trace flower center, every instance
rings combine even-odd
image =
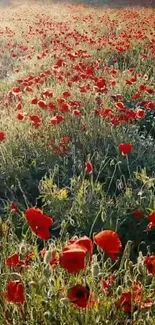
[[[76,297],[79,298],[85,297],[84,296],[84,292],[82,290],[78,290],[76,293]]]

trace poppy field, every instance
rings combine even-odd
[[[123,1],[112,1],[101,7],[82,3],[47,1],[19,1],[13,0],[0,7],[0,185],[0,325],[107,325],[155,325],[155,319],[155,12],[153,1],[148,1],[146,6],[140,1],[128,1],[128,5],[122,5]]]

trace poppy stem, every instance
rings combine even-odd
[[[130,180],[132,178],[130,170],[129,162],[128,155],[126,155],[127,167],[129,174]]]
[[[101,212],[101,207],[95,218],[93,223],[92,224],[89,234],[90,239],[91,238],[93,230],[94,227],[99,217]]]

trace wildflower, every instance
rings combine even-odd
[[[30,227],[32,232],[33,232],[41,239],[49,239],[50,237],[50,227],[51,227],[53,223],[53,219],[50,217],[44,214],[43,213],[40,209],[36,208],[28,208],[25,212],[25,216],[28,223]]]
[[[17,119],[19,120],[23,120],[25,116],[23,113],[18,113],[16,116]]]
[[[115,104],[116,106],[119,110],[124,110],[125,108],[125,106],[123,102],[118,102]]]
[[[49,98],[53,97],[53,93],[50,89],[46,89],[46,90],[42,92],[43,95],[47,97],[51,97]]]
[[[17,267],[22,267],[24,268],[28,266],[30,262],[32,262],[34,255],[34,253],[31,253],[27,254],[24,260],[21,260],[20,255],[19,255],[16,253],[8,257],[7,258],[5,262],[7,266],[14,268]]]
[[[137,108],[136,113],[137,118],[141,118],[141,119],[145,118],[145,111],[142,109],[138,109]]]
[[[47,264],[49,264],[51,268],[55,268],[55,267],[59,262],[59,255],[55,250],[51,251],[47,251],[45,247],[41,252],[41,256],[44,258],[44,262]]]
[[[6,262],[6,265],[10,267],[14,267],[23,265],[23,263],[20,259],[19,255],[15,253],[15,254],[12,255],[7,258],[5,264]]]
[[[89,161],[85,163],[85,167],[87,172],[90,174],[93,172],[93,167],[90,161]]]
[[[125,312],[131,312],[131,309],[136,306],[139,305],[142,299],[143,292],[142,290],[142,286],[140,282],[136,282],[132,287],[130,291],[124,292],[122,293],[121,297],[117,300],[116,304],[117,308],[123,308]]]
[[[137,92],[133,94],[132,98],[133,100],[137,100],[140,96],[140,94],[141,93]]]
[[[116,302],[116,307],[119,308],[123,308],[125,312],[130,312],[133,310],[137,309],[141,310],[146,308],[150,308],[152,306],[153,302],[151,298],[147,298],[146,300],[143,300],[143,292],[142,285],[139,281],[132,286],[132,287],[130,291],[123,292],[120,297]]]
[[[95,244],[101,248],[107,255],[109,255],[112,260],[116,260],[117,258],[117,254],[120,253],[121,249],[122,249],[122,245],[117,233],[113,231],[109,230],[105,230],[100,232],[94,236],[94,240]]]
[[[123,308],[125,312],[131,312],[132,301],[131,298],[131,293],[129,292],[123,292],[121,296],[116,302],[116,307],[119,308]]]
[[[155,275],[155,255],[150,255],[152,256],[148,256],[144,257],[144,264],[146,267],[149,273]]]
[[[11,202],[10,206],[10,210],[13,211],[17,212],[18,210],[17,205],[13,202]]]
[[[149,101],[146,105],[146,108],[151,110],[155,108],[155,103],[154,103],[150,101],[150,103]]]
[[[24,302],[24,286],[22,282],[18,281],[12,281],[7,284],[6,291],[4,292],[3,293],[4,298],[10,302],[12,303],[19,304],[23,304]]]
[[[61,115],[55,115],[57,116],[53,116],[50,121],[51,124],[54,125],[60,124],[60,123],[64,121],[64,117]]]
[[[120,143],[122,144],[118,144],[120,145],[118,146],[120,151],[121,151],[122,156],[123,155],[125,155],[129,154],[133,146],[131,143]]]
[[[12,93],[15,94],[19,94],[21,91],[19,87],[13,87],[12,89]]]
[[[71,245],[75,244],[73,245],[79,246],[84,249],[91,255],[92,255],[93,251],[93,247],[92,240],[86,236],[84,236],[78,239],[74,240],[73,239],[69,241],[69,245],[68,246],[66,246],[70,248],[71,246]]]
[[[37,104],[38,104],[41,109],[46,109],[47,108],[47,104],[42,100],[39,100]]]
[[[155,211],[154,211],[148,215],[148,218],[150,222],[147,226],[147,230],[149,230],[153,227],[155,226]]]
[[[62,95],[64,98],[70,97],[71,95],[72,94],[68,91],[64,91]]]
[[[6,137],[5,132],[1,131],[0,132],[0,142],[5,140]]]
[[[39,102],[38,101],[37,97],[34,97],[33,99],[32,97],[31,104],[35,105]]]
[[[101,286],[102,290],[106,292],[108,295],[110,292],[110,290],[112,285],[115,280],[115,275],[113,274],[109,276],[107,280],[102,279],[101,282]]]
[[[88,304],[90,296],[90,290],[88,286],[84,286],[80,284],[76,284],[76,285],[69,289],[68,292],[67,296],[70,301],[75,305],[78,307],[82,308],[86,308]]]
[[[19,102],[16,106],[15,110],[21,110],[22,108],[22,104]]]
[[[138,220],[141,220],[142,219],[144,215],[142,211],[138,209],[135,209],[133,212],[134,217]]]
[[[41,123],[41,119],[39,115],[31,114],[29,117],[32,123],[32,124],[35,128],[39,127]]]
[[[84,269],[86,266],[86,256],[87,252],[86,249],[83,248],[77,245],[74,246],[70,245],[70,247],[68,246],[65,248],[64,248],[59,257],[59,264],[60,264],[62,268],[66,269],[68,272],[72,274],[77,273]]]

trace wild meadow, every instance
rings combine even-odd
[[[130,1],[125,5],[120,1],[105,2],[104,6],[97,6],[84,3],[41,1],[11,1],[0,5],[0,213],[0,325],[143,325],[155,325],[155,319],[155,12],[152,0],[146,3]]]

